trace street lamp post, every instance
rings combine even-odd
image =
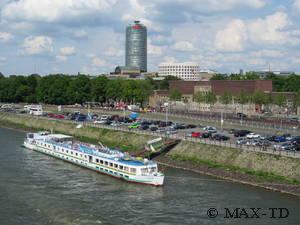
[[[169,103],[167,102],[165,103],[164,103],[166,114],[166,124],[167,126],[168,118],[168,111]]]

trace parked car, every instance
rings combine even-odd
[[[198,138],[199,138],[203,135],[199,132],[191,132],[191,137]]]
[[[237,117],[241,119],[242,118],[247,118],[247,115],[243,113],[237,113]]]
[[[292,118],[290,118],[289,121],[292,122],[300,122],[300,118],[294,117]]]
[[[204,138],[210,138],[212,135],[213,134],[209,132],[206,132],[202,133],[201,137]]]
[[[212,133],[217,133],[217,129],[215,127],[207,126],[203,128],[204,131]]]
[[[177,130],[178,129],[185,129],[186,128],[184,124],[175,123],[177,124],[173,124],[171,127]]]
[[[251,139],[256,139],[262,137],[258,134],[252,133],[250,133],[246,135],[246,138]]]
[[[292,138],[291,134],[283,134],[282,137],[283,135],[286,139],[286,141],[291,141],[292,139]]]
[[[138,122],[134,123],[132,125],[128,126],[128,128],[133,129],[138,128],[142,125]]]
[[[273,142],[275,141],[276,136],[273,135],[271,136],[266,137],[266,140]]]
[[[157,131],[158,127],[154,126],[149,128],[151,129],[149,130],[153,131]]]
[[[121,124],[116,121],[111,121],[113,122],[109,125],[114,127],[121,126],[119,125]]]
[[[250,133],[251,133],[251,131],[245,130],[237,130],[234,132],[234,136],[237,137],[243,137]]]
[[[254,146],[258,146],[260,141],[256,139],[252,139],[254,140],[248,140],[246,143],[246,145]]]
[[[285,142],[286,140],[285,136],[277,136],[274,138],[274,142]]]
[[[100,120],[104,120],[105,121],[109,119],[109,116],[107,115],[101,115]]]
[[[108,121],[104,120],[96,119],[96,121],[95,119],[93,123],[96,124],[104,124]]]
[[[267,147],[271,146],[271,142],[267,140],[261,140],[258,142],[258,146],[263,147]]]
[[[222,141],[226,141],[230,139],[229,137],[221,134],[216,134],[212,136],[211,139],[213,140]]]
[[[167,129],[166,132],[166,134],[174,134],[178,133],[177,130],[173,129]]]
[[[186,125],[187,130],[188,129],[192,129],[197,127],[197,126],[193,124],[190,124]]]
[[[86,115],[78,115],[76,119],[75,120],[79,122],[83,122],[86,121],[87,118]]]
[[[294,150],[294,145],[291,143],[284,143],[280,145],[276,144],[278,145],[274,145],[274,150],[280,150],[289,151]]]
[[[243,145],[247,143],[247,140],[244,138],[239,138],[236,140],[236,144],[239,145]]]
[[[141,130],[145,130],[149,129],[149,125],[142,125],[138,128]]]
[[[59,119],[65,119],[65,116],[60,114],[56,114],[55,113],[54,118]]]

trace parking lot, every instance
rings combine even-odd
[[[266,132],[266,131],[257,133],[250,130],[242,129],[232,129],[226,128],[222,129],[218,129],[212,125],[198,123],[187,123],[177,122],[168,119],[164,120],[140,118],[138,114],[134,116],[126,114],[94,114],[96,113],[85,114],[75,111],[68,111],[70,112],[54,113],[45,113],[40,117],[47,119],[63,120],[75,123],[83,123],[89,126],[120,130],[130,132],[148,134],[156,136],[167,137],[171,138],[203,143],[221,146],[238,148],[257,151],[262,151],[274,154],[284,154],[297,157],[300,156],[300,135],[295,134],[281,133],[280,135],[277,133]],[[17,113],[24,116],[29,116],[23,111],[14,111],[11,113]]]
[[[200,142],[208,144],[223,146],[246,149],[250,150],[263,151],[275,154],[300,155],[300,150],[299,146],[300,140],[300,136],[287,134],[278,135],[270,133],[254,133],[249,130],[231,129],[218,129],[212,126],[208,126],[199,124],[178,123],[168,120],[158,120],[142,119],[138,117],[129,117],[116,114],[112,115],[106,114],[93,114],[87,115],[76,112],[67,112],[59,114],[51,113],[44,115],[44,117],[54,119],[67,120],[76,123],[83,123],[89,126],[105,128],[153,135],[191,141],[196,142]]]

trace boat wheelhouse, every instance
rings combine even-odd
[[[131,182],[154,185],[159,186],[163,185],[164,179],[164,175],[158,171],[157,163],[151,160],[132,157],[128,153],[124,153],[118,150],[108,148],[100,143],[99,145],[94,145],[75,141],[72,136],[61,134],[50,134],[47,132],[40,132],[38,133],[28,133],[24,143],[24,147],[33,150],[76,164],[105,174]]]

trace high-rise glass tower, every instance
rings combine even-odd
[[[126,67],[138,67],[142,72],[146,72],[147,70],[147,27],[140,23],[140,21],[134,21],[134,24],[127,26],[126,31]]]

